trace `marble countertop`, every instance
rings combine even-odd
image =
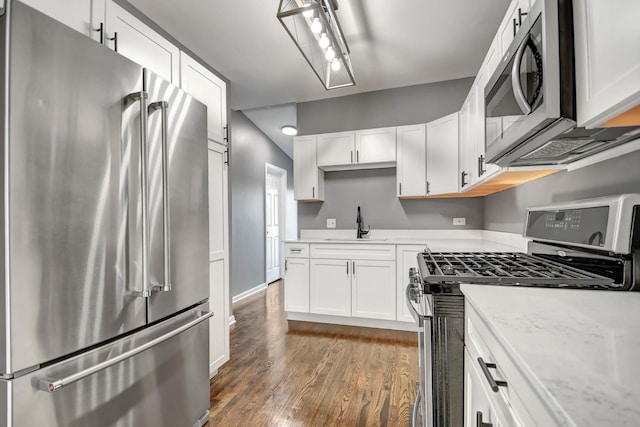
[[[530,376],[532,386],[539,395],[544,397],[562,426],[640,426],[640,293],[498,286],[461,285],[468,302],[476,308],[499,340],[515,358],[520,368]]]
[[[347,230],[336,230],[332,233],[321,230],[312,230],[301,233],[301,238],[294,240],[286,240],[286,243],[337,244],[410,244],[426,246],[434,252],[526,252],[526,240],[519,235],[511,233],[492,232],[484,230],[376,230],[371,236],[367,236],[361,239],[357,239]]]

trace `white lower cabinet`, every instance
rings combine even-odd
[[[372,261],[361,260],[357,261],[352,261],[351,278],[352,301],[351,314],[354,317],[377,319],[392,320],[396,320],[396,308],[395,304],[396,300],[395,283],[396,265],[395,261]]]
[[[351,260],[324,259],[310,259],[310,313],[350,317],[351,315]]]
[[[467,350],[465,350],[465,374],[464,378],[465,404],[464,427],[496,427],[500,426],[509,427],[513,427],[501,423],[487,391],[483,383],[486,379],[482,375],[477,368]]]
[[[465,307],[465,427],[479,426],[484,427],[509,427],[560,426],[554,414],[549,410],[549,406],[531,386],[535,379],[531,378],[531,372],[523,369],[515,362],[519,359],[513,354],[510,346],[504,344],[491,330],[480,313],[467,301]],[[483,424],[476,424],[479,420],[478,412],[482,413]]]
[[[285,311],[294,312],[309,313],[309,277],[309,259],[303,258],[285,258],[285,264],[284,287],[285,285],[284,297]]]

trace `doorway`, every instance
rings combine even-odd
[[[285,201],[287,176],[285,170],[276,166],[267,163],[265,166],[265,247],[266,283],[268,284],[281,278],[282,276],[281,267],[283,263],[283,252],[286,220],[285,217]]]

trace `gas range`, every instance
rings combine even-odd
[[[640,291],[640,193],[622,195],[528,208],[523,236],[530,239],[527,252],[432,252],[428,249],[418,255],[418,271],[411,269],[407,289],[407,302],[417,322],[418,332],[420,386],[412,416],[412,425],[428,427],[451,427],[465,425],[463,417],[464,397],[464,296],[459,288],[459,284],[522,286],[589,289],[602,292],[613,291]]]

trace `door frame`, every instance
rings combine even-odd
[[[263,239],[265,251],[264,262],[265,282],[268,286],[267,275],[267,264],[266,260],[267,252],[266,223],[266,198],[268,175],[278,176],[280,180],[278,203],[279,238],[278,239],[278,263],[280,270],[280,278],[284,277],[284,273],[283,269],[284,263],[284,241],[286,234],[286,206],[287,184],[287,170],[266,162],[265,167],[264,193],[263,216],[264,222],[263,233]]]

